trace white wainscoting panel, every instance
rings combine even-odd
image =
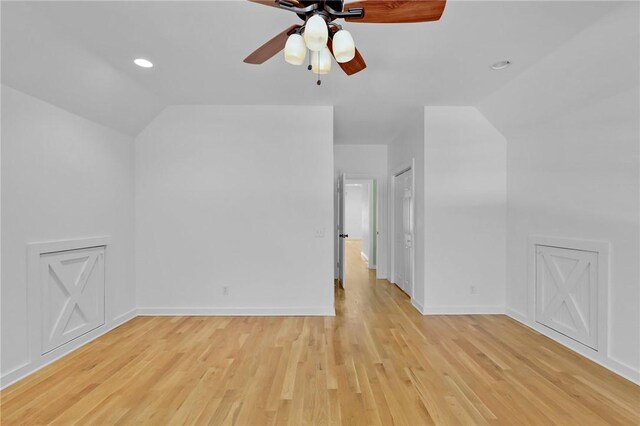
[[[603,359],[609,357],[608,337],[609,333],[608,302],[610,247],[608,242],[531,235],[529,239],[529,304],[528,317],[532,323],[549,331],[548,335],[564,344],[566,338],[574,343],[568,345],[575,350],[579,346]]]
[[[104,310],[105,280],[105,271],[104,264],[105,246],[40,254],[40,276],[42,315],[42,355],[104,324],[105,320]]]
[[[40,364],[49,353],[58,352],[78,338],[105,324],[105,265],[110,237],[95,237],[72,240],[65,240],[28,244],[28,281],[29,343],[30,365]]]
[[[536,250],[536,321],[596,350],[598,349],[597,335],[598,315],[598,256],[596,252],[537,245]]]

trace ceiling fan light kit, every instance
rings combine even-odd
[[[308,49],[314,52],[318,52],[326,46],[328,39],[328,27],[326,22],[321,16],[316,14],[311,16],[307,21],[304,27],[304,40]]]
[[[314,74],[322,75],[326,75],[330,72],[332,63],[331,58],[331,53],[326,46],[318,52],[311,52],[311,62],[312,70]]]
[[[344,29],[334,20],[339,19],[355,23],[396,23],[427,22],[440,20],[447,0],[380,0],[356,1],[345,5],[343,0],[250,0],[248,1],[278,8],[295,13],[305,23],[301,25],[294,25],[278,34],[247,57],[243,62],[260,65],[284,49],[284,57],[286,62],[293,65],[303,65],[308,49],[310,53],[310,64],[309,69],[319,76],[330,73],[332,56],[347,75],[352,75],[366,68],[366,63],[356,48],[352,34]]]
[[[300,34],[294,33],[289,36],[286,43],[284,51],[285,59],[286,62],[293,65],[302,65],[305,61],[307,52],[307,48],[303,38]]]
[[[355,44],[353,38],[349,32],[345,30],[339,30],[334,34],[333,39],[333,53],[337,62],[340,63],[345,63],[351,61],[355,56]]]

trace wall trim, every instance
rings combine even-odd
[[[425,313],[423,305],[421,304],[416,300],[412,298],[411,299],[411,303],[412,305],[420,314],[425,315]]]
[[[640,371],[636,371],[631,367],[610,357],[606,353],[595,351],[543,325],[531,320],[521,313],[507,307],[506,315],[514,320],[531,329],[545,336],[584,357],[596,363],[618,375],[636,384],[640,385]]]
[[[116,317],[112,320],[69,342],[55,349],[41,357],[25,363],[0,377],[0,389],[3,389],[29,376],[45,367],[77,350],[83,346],[104,335],[127,322],[135,318],[137,315],[136,308],[129,311]]]
[[[54,252],[104,246],[110,245],[112,240],[111,236],[99,236],[97,237],[91,237],[74,239],[27,243],[27,249],[29,254],[37,254],[37,255]]]
[[[480,305],[478,306],[425,306],[424,311],[424,315],[486,315],[505,314],[505,306],[484,306]]]
[[[166,307],[158,308],[144,307],[137,310],[139,316],[335,316],[335,308],[333,307],[308,307],[292,308],[282,307],[278,308],[274,307],[201,307],[197,308],[181,307]]]
[[[527,316],[524,314],[520,312],[510,308],[506,308],[505,312],[505,316],[506,315],[526,325],[528,325]]]

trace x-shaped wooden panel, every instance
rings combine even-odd
[[[589,261],[585,259],[580,259],[571,271],[566,279],[563,278],[557,264],[552,260],[548,254],[542,253],[544,263],[552,278],[557,289],[557,293],[555,295],[544,309],[543,316],[552,321],[552,317],[561,306],[564,301],[573,319],[576,326],[582,332],[587,333],[589,332],[587,323],[577,306],[573,298],[570,293],[574,290],[579,280],[590,265]]]
[[[79,273],[73,283],[65,282],[61,277],[62,275],[58,269],[60,264],[49,264],[50,271],[62,290],[66,293],[67,299],[61,310],[59,315],[52,328],[49,336],[50,340],[56,340],[61,337],[64,333],[74,310],[77,307],[80,314],[85,322],[89,321],[87,312],[91,312],[90,307],[82,306],[81,297],[85,289],[87,283],[97,262],[97,255],[90,253],[87,257]]]

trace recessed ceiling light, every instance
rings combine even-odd
[[[495,63],[490,67],[494,70],[500,70],[505,69],[511,65],[511,62],[507,60],[506,60]]]
[[[153,67],[153,63],[146,59],[140,58],[138,58],[134,60],[134,62],[137,66],[145,68],[149,68]]]

